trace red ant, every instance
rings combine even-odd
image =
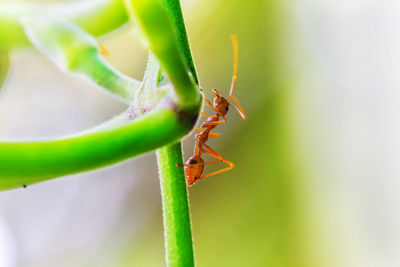
[[[209,100],[203,96],[204,99],[207,105],[213,109],[216,113],[215,115],[211,116],[201,112],[201,115],[208,119],[201,125],[201,128],[195,128],[201,132],[195,135],[196,140],[197,139],[194,150],[194,156],[190,157],[186,163],[178,166],[185,166],[185,175],[187,184],[190,185],[201,179],[232,169],[235,165],[233,163],[225,159],[212,149],[205,144],[209,137],[218,137],[221,135],[211,132],[211,130],[227,121],[225,117],[229,110],[229,106],[232,106],[236,109],[243,119],[247,119],[237,99],[233,96],[233,92],[237,77],[238,53],[238,44],[236,36],[232,35],[231,37],[234,51],[234,64],[232,81],[229,96],[226,98],[222,97],[216,89],[212,89],[215,94],[213,105]],[[224,162],[230,166],[203,176],[204,165],[209,164]],[[201,156],[202,152],[209,155],[219,160],[208,162],[204,162]],[[236,104],[229,103],[228,99],[232,99]],[[221,116],[224,120],[219,120]]]

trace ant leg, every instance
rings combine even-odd
[[[205,116],[203,117],[209,118],[210,116],[202,112],[200,112],[200,115]]]
[[[220,134],[211,132],[209,132],[209,137],[220,137]],[[204,130],[204,129],[197,127],[195,127],[195,131],[196,130],[203,132]]]
[[[207,145],[203,143],[202,145],[208,150],[206,150],[201,148],[201,151],[199,152],[203,153],[203,152],[211,156],[220,160],[221,160],[229,165],[233,165],[234,167],[234,164],[229,161],[225,159],[210,147]]]
[[[219,163],[223,161],[222,160],[218,160],[216,161],[204,162],[204,165],[209,164]]]
[[[218,112],[214,107],[210,100],[208,100],[204,95],[203,98],[206,102],[207,105],[211,108],[218,113]]]
[[[214,175],[230,170],[234,168],[234,164],[231,162],[227,160],[222,157],[216,152],[208,146],[204,144],[204,146],[210,151],[204,150],[201,151],[213,157],[218,159],[223,162],[229,165],[229,167],[224,168],[206,175],[199,177],[199,179],[201,179]]]
[[[209,106],[213,107],[213,106],[210,100],[207,99],[207,98],[203,96],[203,98]]]
[[[223,169],[210,173],[211,174],[204,175],[198,178],[199,180],[210,176],[218,174],[223,172],[228,171],[234,168],[234,164],[232,163],[231,163],[232,165]],[[226,161],[225,163],[227,163]]]
[[[191,166],[202,165],[210,164],[219,163],[223,161],[221,160],[216,160],[218,161],[213,161],[200,163],[186,164],[187,163],[183,164],[177,164],[177,167]]]
[[[209,132],[209,137],[214,137],[216,138],[220,137],[220,134],[211,132]]]

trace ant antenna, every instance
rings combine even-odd
[[[238,56],[238,43],[236,35],[231,35],[231,41],[232,39],[234,61],[233,68],[233,73],[231,85],[230,92],[228,99],[233,95],[233,92],[237,77]]]
[[[230,103],[230,105],[234,107],[238,112],[241,116],[242,118],[246,120],[246,117],[243,110],[240,105],[238,101],[233,95],[234,87],[236,82],[237,76],[238,56],[238,43],[236,35],[231,35],[231,37],[233,48],[234,63],[233,66],[233,73],[230,91],[230,93],[227,99],[231,99],[237,104],[235,105]]]
[[[246,115],[245,115],[243,110],[236,98],[233,96],[231,96],[231,99],[234,100],[237,105],[237,106],[231,103],[228,104],[232,106],[238,111],[238,112],[243,119],[245,120],[247,119]]]

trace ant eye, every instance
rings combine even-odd
[[[229,106],[226,106],[225,109],[225,111],[228,111],[229,110]]]

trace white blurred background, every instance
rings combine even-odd
[[[306,131],[311,145],[316,152],[314,170],[318,179],[316,191],[325,201],[321,205],[321,213],[329,214],[333,228],[340,232],[340,255],[346,256],[341,265],[346,266],[400,266],[400,105],[400,49],[400,1],[353,0],[349,1],[326,1],[296,0],[295,13],[298,29],[298,37],[305,52],[301,55],[305,66],[300,89],[303,101],[304,116],[308,118],[306,127],[315,131]]]

